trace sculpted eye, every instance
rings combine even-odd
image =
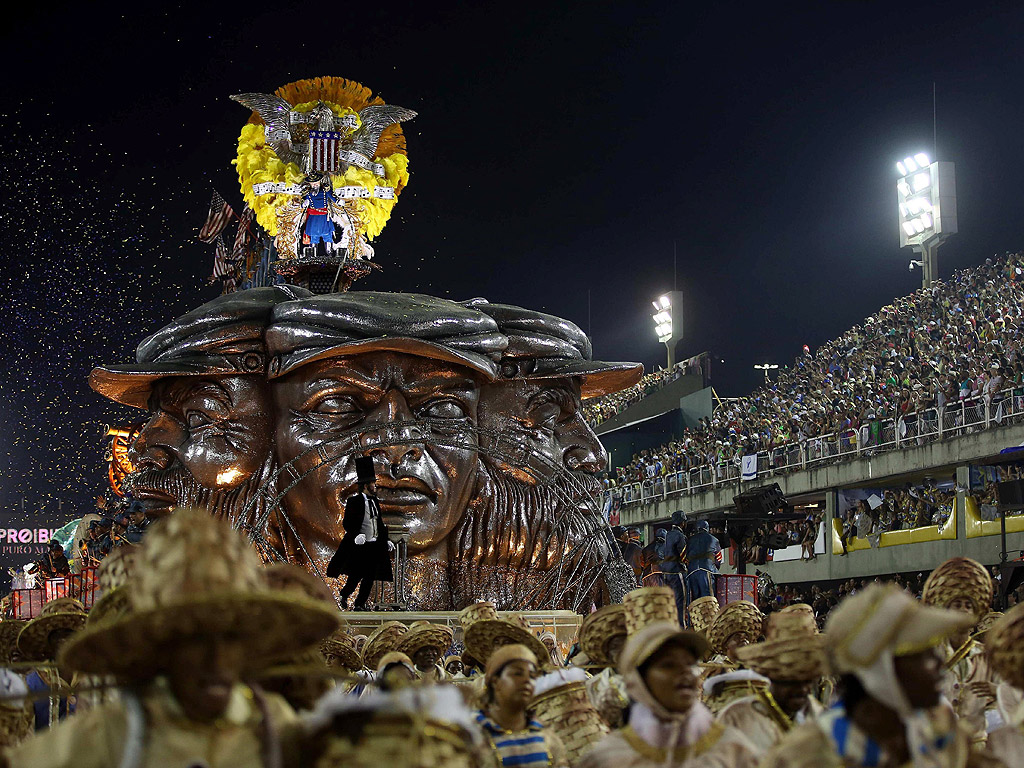
[[[312,408],[310,412],[327,415],[351,415],[359,412],[359,409],[352,399],[347,397],[338,397],[336,396],[323,399]]]
[[[441,418],[452,419],[463,418],[468,415],[462,405],[456,401],[448,399],[443,400],[435,400],[424,405],[420,410],[420,415],[431,418]]]
[[[186,415],[186,420],[187,424],[190,429],[195,429],[209,424],[213,421],[210,416],[203,412],[194,410],[188,412]]]

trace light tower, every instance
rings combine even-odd
[[[680,291],[674,290],[664,294],[652,302],[655,312],[652,316],[658,340],[667,346],[667,367],[671,368],[675,363],[675,347],[683,337],[683,317],[682,312],[683,306],[682,295]]]
[[[929,289],[938,278],[937,257],[936,251],[939,245],[957,231],[957,213],[954,163],[948,162],[931,162],[926,153],[918,153],[896,164],[901,177],[897,184],[897,193],[900,224],[900,247],[910,246],[921,255],[922,286]],[[911,269],[916,264],[912,260]]]

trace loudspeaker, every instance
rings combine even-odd
[[[999,508],[1007,511],[1024,509],[1024,480],[1011,480],[996,483],[997,501]]]
[[[780,486],[776,483],[769,486],[764,486],[752,489],[736,496],[733,499],[737,515],[741,516],[765,518],[780,512],[785,512],[788,508],[788,503],[781,491]]]

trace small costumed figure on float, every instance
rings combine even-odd
[[[319,293],[348,290],[354,280],[371,272],[374,250],[368,242],[379,235],[409,177],[405,141],[399,124],[416,116],[414,111],[385,103],[360,84],[341,78],[327,77],[296,81],[272,93],[245,93],[230,97],[255,112],[239,137],[236,164],[245,202],[253,209],[259,226],[273,239],[279,260],[272,265],[277,274],[291,282]]]

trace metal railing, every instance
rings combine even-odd
[[[1024,388],[1015,388],[995,398],[984,396],[963,399],[942,407],[907,413],[897,417],[872,421],[859,427],[803,439],[757,452],[757,474],[748,480],[764,480],[770,477],[884,452],[918,446],[1024,420]],[[617,497],[621,507],[650,503],[679,495],[690,495],[739,481],[741,477],[742,455],[728,460],[669,473],[604,490],[605,505]]]

